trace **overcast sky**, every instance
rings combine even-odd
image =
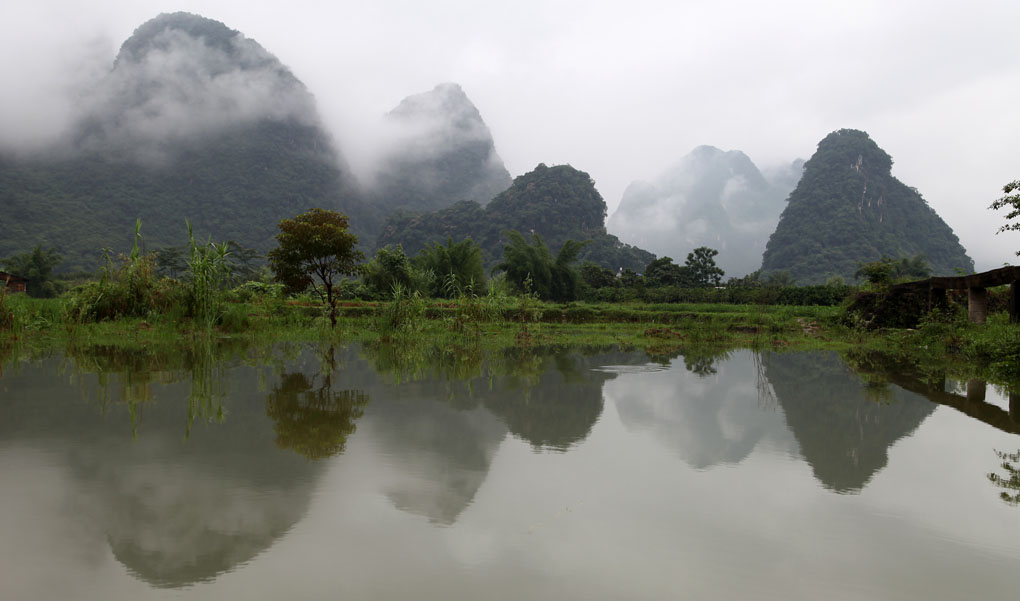
[[[0,144],[29,144],[58,130],[69,110],[69,96],[110,66],[120,44],[143,22],[163,12],[183,10],[218,20],[261,43],[308,85],[341,148],[355,168],[372,147],[370,124],[405,97],[450,80],[461,84],[491,128],[499,152],[514,177],[541,163],[568,163],[591,174],[613,213],[628,182],[653,178],[700,144],[743,150],[760,168],[811,156],[824,135],[839,128],[863,129],[894,158],[893,175],[919,190],[957,234],[981,270],[1016,261],[1020,233],[993,234],[1005,219],[987,208],[1008,181],[1020,178],[1020,40],[1020,2],[1014,1],[803,1],[521,0],[493,3],[482,0],[384,0],[349,2],[302,0],[218,0],[169,2],[157,0],[11,0],[0,12]]]

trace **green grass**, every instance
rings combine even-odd
[[[336,329],[330,329],[324,308],[306,299],[297,302],[257,294],[243,302],[227,302],[213,328],[173,311],[85,323],[66,317],[67,300],[59,299],[40,300],[17,294],[6,297],[0,311],[0,348],[19,348],[18,354],[44,352],[48,349],[88,348],[94,346],[151,349],[190,347],[212,338],[218,345],[233,341],[255,346],[284,342],[357,342],[373,346],[392,344],[415,347],[502,349],[548,346],[614,346],[644,350],[654,355],[672,356],[698,349],[745,348],[791,350],[836,350],[847,356],[864,353],[880,355],[924,369],[1002,382],[1020,381],[1020,326],[1009,323],[1005,313],[993,314],[986,325],[969,324],[958,315],[931,319],[915,330],[862,331],[841,325],[839,307],[678,304],[543,303],[534,299],[491,295],[440,301],[406,298],[388,302],[342,302]]]

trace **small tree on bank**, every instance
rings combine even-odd
[[[1005,217],[1006,221],[1020,219],[1020,180],[1016,180],[1006,184],[1003,188],[1004,196],[994,201],[989,208],[995,210],[1005,208],[1009,208],[1010,210]],[[1020,221],[1015,221],[1000,227],[997,233],[1008,231],[1020,230]],[[1020,255],[1019,250],[1016,255]]]
[[[685,267],[690,270],[690,278],[695,286],[719,286],[725,273],[722,269],[717,266],[713,258],[719,254],[717,250],[702,246],[689,253],[685,262]]]
[[[315,208],[292,219],[284,219],[278,225],[280,232],[276,237],[279,246],[269,252],[268,258],[276,280],[283,284],[288,292],[299,292],[311,287],[328,307],[331,328],[336,326],[335,288],[344,277],[357,274],[365,255],[355,248],[357,237],[348,231],[348,218],[344,215],[334,211]]]

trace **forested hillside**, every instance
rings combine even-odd
[[[607,234],[605,228],[606,205],[589,175],[568,165],[549,167],[541,163],[536,169],[515,179],[512,186],[498,195],[485,208],[473,201],[461,202],[440,211],[429,213],[402,212],[391,216],[385,222],[377,245],[402,244],[405,251],[412,255],[430,242],[444,242],[448,237],[458,240],[469,236],[482,247],[487,265],[498,263],[507,240],[502,234],[505,230],[516,230],[527,236],[538,233],[554,253],[568,240],[591,240],[580,253],[580,261],[589,260],[614,270],[621,267],[641,271],[655,257],[651,253],[622,243],[614,236]]]
[[[187,238],[185,219],[191,220],[198,236],[237,242],[262,251],[269,249],[279,220],[316,206],[348,212],[355,230],[364,233],[374,229],[377,214],[363,203],[329,135],[320,125],[312,97],[298,80],[260,45],[218,22],[185,13],[164,14],[139,27],[123,45],[111,71],[83,103],[81,115],[63,146],[30,156],[0,156],[0,204],[4,209],[4,234],[0,239],[0,257],[21,252],[40,243],[64,255],[64,269],[93,269],[104,246],[120,252],[131,247],[135,219],[142,219],[143,242],[150,248],[182,244]]]
[[[861,263],[888,257],[893,259],[923,257],[930,265],[935,275],[954,274],[958,269],[970,274],[975,266],[952,230],[925,201],[917,190],[907,186],[891,175],[892,158],[862,131],[845,129],[831,133],[819,143],[817,151],[806,164],[800,181],[794,190],[763,255],[762,272],[767,273],[786,271],[801,284],[822,283],[834,275],[852,280]]]

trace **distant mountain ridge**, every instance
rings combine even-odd
[[[716,263],[730,276],[742,276],[759,268],[767,240],[778,221],[786,198],[799,178],[803,161],[763,174],[743,152],[737,150],[725,151],[705,145],[696,148],[673,167],[650,182],[639,181],[631,183],[624,192],[620,205],[608,222],[607,228],[622,239],[648,249],[660,256],[668,256],[680,262],[695,248],[705,246],[719,250]]]
[[[935,275],[953,275],[958,269],[970,274],[975,266],[952,230],[925,201],[917,190],[907,186],[891,175],[892,158],[864,132],[846,128],[829,134],[819,143],[817,151],[805,165],[803,175],[793,192],[763,255],[763,273],[786,271],[801,284],[823,283],[832,276],[841,276],[850,282],[861,263],[878,260],[885,255],[894,259],[922,255],[930,264]]]
[[[448,237],[457,240],[470,237],[482,247],[486,262],[490,267],[502,258],[503,247],[508,242],[501,234],[506,230],[517,230],[530,239],[532,233],[540,236],[555,254],[567,239],[591,241],[580,252],[580,261],[589,260],[614,270],[622,267],[640,271],[655,257],[651,253],[623,243],[605,231],[606,205],[589,175],[568,165],[549,167],[541,163],[532,171],[514,179],[513,184],[484,207],[474,201],[464,201],[432,213],[403,211],[390,216],[386,221],[377,242],[378,246],[401,244],[407,254],[413,254],[431,242],[444,243]]]

